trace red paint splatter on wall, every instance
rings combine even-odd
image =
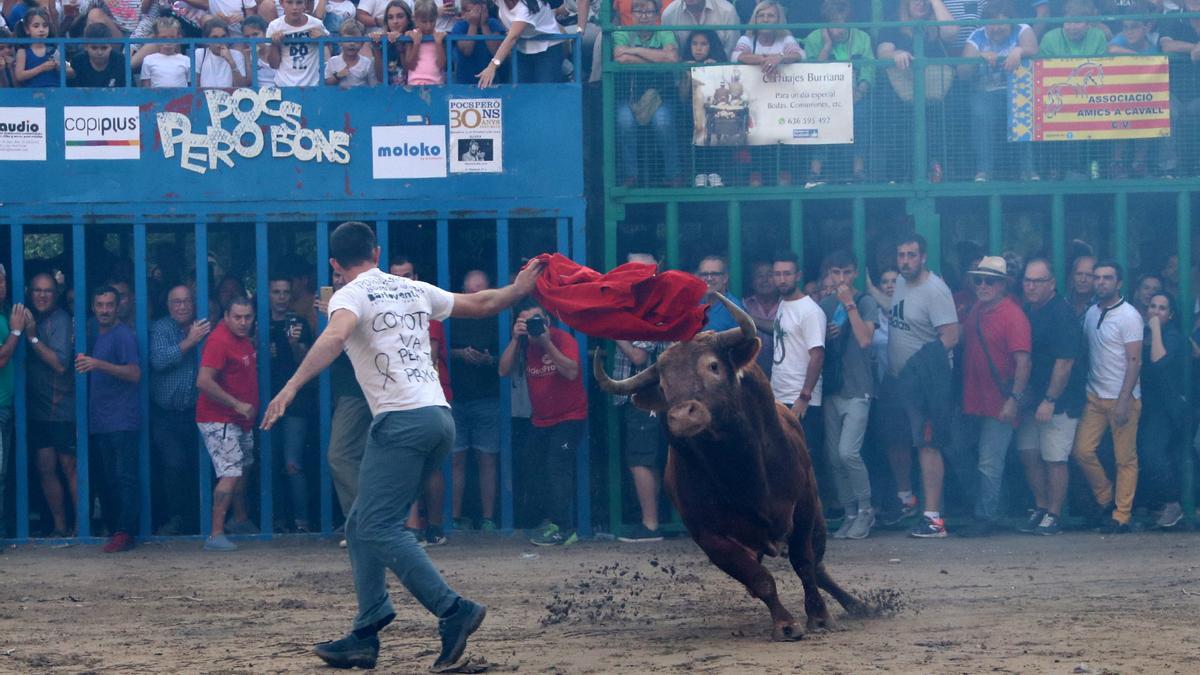
[[[349,112],[344,113],[344,122],[343,131],[348,134],[352,135],[356,133],[356,129],[351,126],[351,120]]]

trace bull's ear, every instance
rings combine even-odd
[[[761,348],[762,343],[760,337],[756,337],[748,341],[743,341],[731,348],[729,353],[731,361],[736,371],[740,372],[754,362]]]
[[[637,407],[648,412],[655,413],[661,413],[666,411],[669,407],[660,387],[656,385],[646,387],[633,394],[632,399],[633,404]]]

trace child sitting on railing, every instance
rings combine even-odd
[[[125,76],[124,57],[120,52],[114,53],[113,43],[96,42],[85,45],[84,51],[76,55],[72,60],[74,75],[70,80],[70,86],[103,88],[124,87],[126,81]],[[86,27],[83,34],[84,39],[107,40],[113,37],[110,27],[103,23],[93,23]]]
[[[408,33],[411,43],[406,46],[405,63],[408,73],[408,85],[445,85],[446,57],[444,42],[446,33],[435,30],[438,16],[438,6],[435,0],[415,0],[413,11],[414,28]],[[425,37],[433,37],[431,42]]]
[[[360,42],[342,42],[341,53],[334,56],[327,62],[325,82],[329,85],[335,85],[345,89],[361,86],[375,86],[378,82],[373,61],[367,56],[360,54],[364,44]],[[361,22],[351,18],[341,24],[340,33],[341,37],[363,37],[365,29]]]
[[[247,46],[256,63],[257,73],[257,87],[275,86],[276,70],[269,63],[268,58],[271,46],[263,43],[258,43]],[[268,25],[265,19],[257,15],[250,15],[243,21],[242,28],[244,37],[252,39],[264,38]]]
[[[19,47],[16,52],[14,72],[16,81],[23,87],[58,87],[60,83],[59,67],[62,57],[55,46],[40,42]],[[40,6],[28,10],[17,27],[16,36],[23,38],[43,39],[54,37],[49,12]],[[68,77],[74,74],[68,62],[66,67]]]
[[[499,39],[486,41],[458,40],[452,43],[457,52],[454,61],[454,82],[460,84],[475,84],[477,75],[487,66],[501,44],[505,31],[500,21],[489,16],[487,0],[462,0],[462,18],[452,28],[450,34],[471,36],[484,35],[494,35]],[[507,69],[497,73],[497,81],[506,82]]]
[[[247,71],[245,55],[228,44],[210,44],[195,50],[196,70],[201,87],[216,88],[224,88],[248,86],[251,81]],[[203,37],[216,39],[229,37],[228,25],[223,19],[213,18],[205,22],[203,29]]]
[[[322,80],[318,60],[318,44],[305,38],[315,39],[328,35],[322,21],[306,13],[305,0],[283,0],[284,15],[270,22],[265,35],[273,41],[267,59],[272,67],[277,69],[276,86],[318,86]],[[327,61],[329,57],[329,48],[327,44],[323,48]]]
[[[407,74],[404,63],[405,47],[401,40],[413,27],[411,10],[404,0],[390,0],[384,9],[383,20],[384,30],[375,29],[370,32],[370,36],[375,43],[374,52],[377,78],[381,81],[385,80],[383,70],[386,66],[386,83],[395,86],[402,86],[406,84]],[[382,53],[383,47],[378,45],[384,40],[387,44],[386,64]],[[359,17],[363,16],[360,10]]]
[[[140,65],[140,86],[152,88],[185,88],[189,86],[191,66],[189,57],[180,53],[180,44],[175,42],[153,44],[153,52],[148,47],[138,51],[131,60],[132,66],[136,68]],[[161,17],[154,22],[154,37],[168,40],[179,40],[181,35],[181,24],[173,17]]]

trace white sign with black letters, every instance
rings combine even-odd
[[[65,159],[70,160],[140,160],[140,109],[135,106],[64,106],[64,117]]]
[[[47,143],[45,113],[45,109],[38,107],[1,107],[0,112],[0,161],[46,161]]]
[[[503,128],[502,123],[502,99],[450,99],[449,104],[450,136],[450,173],[499,173],[503,172],[502,149]]]

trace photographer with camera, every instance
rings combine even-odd
[[[279,392],[294,373],[315,339],[307,321],[292,310],[292,281],[286,274],[278,273],[269,281],[271,379],[273,396]],[[283,450],[282,457],[289,487],[292,522],[294,530],[302,533],[310,531],[308,485],[304,469],[309,419],[316,416],[316,392],[312,386],[306,386],[300,393],[282,421],[277,437]]]
[[[580,357],[578,343],[570,334],[552,326],[544,310],[530,299],[519,305],[510,341],[500,358],[498,371],[502,377],[514,372],[523,372],[527,381],[532,411],[530,445],[534,456],[543,458],[545,490],[539,490],[540,511],[544,517],[543,523],[530,540],[533,545],[548,546],[573,543],[576,539],[574,530],[575,454],[583,436],[588,410],[587,397],[580,371]]]

